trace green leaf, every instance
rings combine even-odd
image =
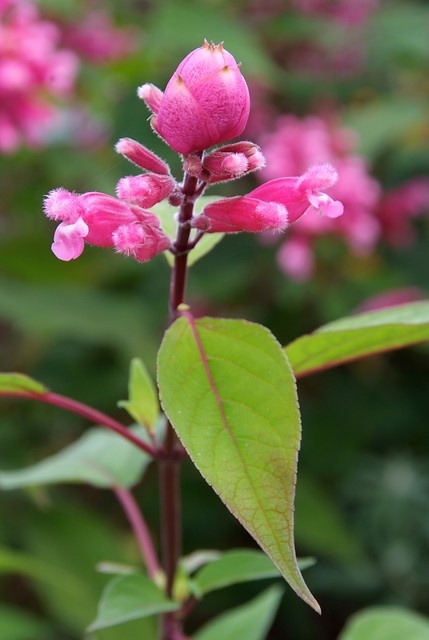
[[[0,472],[0,488],[8,490],[32,486],[36,486],[66,482],[71,483],[87,483],[95,487],[104,488],[116,485],[124,487],[132,487],[140,478],[142,473],[152,459],[128,441],[116,434],[101,428],[93,428],[86,432],[75,442],[59,452],[31,466],[21,470]],[[146,430],[142,427],[136,427],[131,430],[142,438],[147,438]]]
[[[170,206],[166,200],[156,205],[152,209],[160,219],[164,232],[173,240],[176,235],[176,222],[175,217],[177,213],[177,208]],[[223,237],[224,233],[216,233],[212,234],[205,234],[194,249],[190,253],[188,259],[188,266],[191,266],[215,247]],[[195,202],[195,214],[200,214],[205,206],[220,199],[222,196],[202,196]],[[164,254],[170,266],[174,265],[174,256],[167,250]],[[196,235],[196,231],[192,231],[190,239],[192,240]]]
[[[251,640],[264,640],[271,625],[283,594],[283,590],[277,586],[273,586],[248,603],[225,613],[219,616],[210,622],[193,636],[193,640],[236,640],[240,639]]]
[[[33,616],[22,610],[14,607],[0,605],[0,638],[7,640],[27,640],[31,637],[31,640],[45,640],[49,637],[53,637],[49,633],[47,625]]]
[[[204,566],[196,575],[192,582],[193,589],[197,597],[201,597],[209,592],[234,584],[267,578],[279,577],[280,574],[277,568],[265,554],[259,551],[243,549],[227,552],[217,559]],[[307,561],[300,561],[299,565],[301,569],[305,566],[309,566]],[[311,565],[313,561],[309,561]]]
[[[296,376],[301,377],[351,361],[379,353],[402,348],[429,340],[429,301],[424,301],[397,306],[347,317],[323,326],[313,333],[300,337],[285,347],[286,353]]]
[[[157,616],[146,617],[124,623],[119,626],[111,627],[94,632],[89,636],[85,636],[85,640],[159,640],[160,636],[159,631],[159,621]]]
[[[318,605],[306,586],[297,566],[293,536],[293,505],[298,451],[300,440],[300,418],[294,377],[284,352],[270,332],[264,327],[241,320],[228,320],[205,318],[195,321],[189,313],[175,322],[165,335],[158,357],[158,378],[162,405],[195,465],[231,511],[261,546],[296,592],[318,611]]]
[[[142,361],[138,358],[133,358],[130,364],[129,382],[128,386],[129,400],[118,402],[118,406],[125,408],[134,420],[138,423],[145,426],[152,432],[155,425],[159,412],[158,398],[155,386]]]
[[[109,582],[104,591],[100,601],[96,620],[89,626],[88,631],[94,631],[152,615],[175,610],[180,606],[176,603],[168,600],[162,591],[146,576],[139,574],[118,577]]]
[[[338,640],[429,640],[429,620],[418,614],[410,610],[399,607],[380,606],[365,609],[351,617],[345,628],[340,635]]]
[[[49,390],[40,383],[25,375],[20,373],[0,373],[0,393],[3,392],[29,392],[39,394],[44,394]]]

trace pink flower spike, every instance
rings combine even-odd
[[[163,176],[155,174],[145,174],[137,176],[130,176],[120,179],[117,185],[116,190],[118,198],[130,204],[133,204],[143,208],[149,208],[167,198],[173,190],[175,186],[175,181],[169,176]]]
[[[89,230],[88,225],[84,222],[82,218],[78,218],[73,224],[67,224],[63,222],[57,227],[54,236],[54,241],[51,248],[55,256],[62,261],[69,261],[78,258],[84,250],[84,239],[87,235]]]
[[[151,151],[133,139],[127,138],[121,138],[115,146],[115,150],[133,163],[141,168],[151,172],[163,175],[169,175],[170,171],[168,166],[164,161]]]
[[[164,94],[159,88],[154,85],[150,83],[146,83],[137,88],[137,93],[138,97],[145,102],[149,109],[154,113],[158,113],[159,108]]]
[[[254,233],[271,230],[284,230],[288,224],[288,214],[286,209],[283,205],[276,202],[265,202],[249,197],[234,197],[220,200],[207,205],[201,215],[193,219],[191,226],[210,233],[220,232],[229,233],[245,231]]]
[[[63,188],[58,188],[49,192],[44,201],[44,212],[47,217],[53,220],[63,220],[70,224],[76,222],[83,214],[84,208],[81,202],[80,195],[70,192]]]

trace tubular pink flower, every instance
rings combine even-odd
[[[344,208],[341,202],[335,201],[320,190],[333,186],[339,177],[331,164],[313,165],[302,177],[288,177],[271,180],[251,191],[248,195],[266,202],[277,202],[283,204],[289,212],[289,222],[294,222],[304,214],[311,206],[330,217],[334,218],[342,215]]]
[[[49,193],[45,201],[45,213],[53,219],[63,220],[56,230],[52,247],[53,252],[59,259],[67,261],[79,257],[83,250],[85,242],[100,247],[115,247],[116,232],[120,229],[128,228],[133,231],[134,237],[139,237],[139,243],[134,242],[134,251],[124,249],[123,252],[133,256],[140,261],[145,261],[157,253],[169,246],[170,241],[160,228],[160,221],[156,215],[136,205],[130,205],[123,201],[103,193],[91,192],[79,195],[70,193],[64,189],[57,189]]]
[[[282,204],[275,202],[264,202],[260,200],[245,196],[222,199],[206,206],[202,214],[193,219],[191,225],[196,228],[209,233],[221,232],[230,233],[245,231],[254,233],[271,230],[284,230],[288,224],[288,212]]]
[[[133,139],[127,138],[121,138],[115,146],[115,150],[133,163],[141,168],[151,172],[163,175],[169,175],[170,171],[168,165],[160,158],[150,150]]]
[[[220,45],[209,45],[206,41],[203,46],[193,51],[183,60],[170,80],[159,103],[152,97],[153,89],[143,85],[138,93],[155,113],[151,122],[156,132],[178,153],[189,154],[200,151],[240,135],[246,126],[250,107],[250,101],[247,85],[234,58]]]
[[[147,262],[158,254],[166,250],[170,247],[170,239],[165,235],[161,229],[145,224],[133,223],[121,226],[113,233],[113,242],[117,252],[130,256],[140,262]]]
[[[90,244],[102,247],[113,247],[112,235],[117,228],[123,224],[136,221],[137,217],[133,210],[125,203],[112,196],[106,194],[95,192],[89,192],[81,195],[81,201],[84,207],[84,213],[83,217],[89,228],[88,234],[85,240]]]
[[[169,176],[165,176],[153,174],[145,174],[137,176],[130,176],[120,179],[117,185],[116,190],[118,198],[130,204],[133,204],[143,208],[149,208],[168,197],[172,192],[175,187],[175,181]]]
[[[70,224],[63,222],[57,227],[54,236],[54,241],[51,248],[55,256],[62,261],[69,261],[78,258],[84,250],[84,239],[87,235],[89,230],[88,225],[84,222],[82,218],[78,218],[74,223]]]

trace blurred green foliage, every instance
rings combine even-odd
[[[118,178],[133,171],[112,149],[118,137],[133,136],[170,161],[177,178],[181,174],[178,160],[151,131],[146,109],[135,96],[135,87],[147,81],[163,86],[182,57],[204,39],[220,41],[236,56],[249,83],[264,83],[267,99],[276,111],[308,114],[329,103],[360,136],[360,152],[368,158],[374,175],[388,188],[429,170],[428,5],[417,0],[382,1],[367,23],[356,29],[367,57],[359,72],[339,74],[329,69],[322,75],[294,71],[288,55],[304,38],[340,53],[350,37],[350,28],[333,20],[301,15],[286,7],[270,14],[270,3],[217,0],[179,1],[111,0],[104,5],[118,24],[135,26],[139,45],[133,54],[100,67],[83,64],[78,92],[93,115],[107,126],[108,140],[82,149],[66,136],[47,147],[0,157],[0,343],[1,371],[19,370],[42,381],[49,387],[126,420],[116,401],[126,397],[128,368],[131,357],[141,357],[151,373],[166,322],[169,268],[162,256],[143,266],[103,249],[88,249],[77,262],[60,264],[49,251],[53,226],[40,214],[43,195],[60,184],[71,190],[113,192]],[[376,358],[305,379],[298,384],[304,423],[296,513],[297,552],[318,557],[305,577],[322,606],[323,616],[319,618],[287,590],[269,639],[335,640],[352,612],[376,603],[409,606],[429,616],[429,527],[428,352],[422,347]],[[77,640],[95,615],[97,602],[107,578],[94,570],[100,561],[139,564],[138,554],[124,518],[110,493],[89,488],[62,487],[0,495],[0,637],[6,640]],[[325,239],[318,247],[320,265],[311,283],[288,282],[276,267],[273,247],[260,245],[254,237],[235,236],[225,239],[191,270],[188,299],[196,312],[251,319],[269,326],[283,344],[323,323],[352,312],[365,298],[395,287],[416,286],[429,294],[428,217],[417,220],[418,240],[409,248],[382,247],[368,258],[355,258],[337,240]],[[5,471],[32,464],[74,441],[90,425],[57,409],[4,399],[1,403],[0,468]],[[184,465],[184,551],[198,547],[222,549],[253,544],[192,467]],[[195,610],[190,622],[190,632],[221,611],[238,607],[258,593],[261,586],[245,585],[210,594]],[[153,531],[157,531],[158,516],[156,476],[150,470],[137,494]],[[83,17],[85,2],[40,0],[40,6],[53,20]],[[134,622],[96,635],[101,640],[144,637],[145,623]],[[235,185],[225,185],[225,193],[235,193]],[[250,185],[236,183],[242,194]]]

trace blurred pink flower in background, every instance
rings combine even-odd
[[[308,116],[301,119],[292,115],[283,115],[278,118],[271,132],[260,137],[260,142],[267,162],[260,175],[265,181],[285,175],[300,175],[307,166],[319,162],[332,163],[338,171],[339,179],[329,192],[333,199],[342,201],[345,214],[337,220],[306,215],[302,217],[297,225],[289,228],[277,257],[280,268],[290,277],[296,280],[306,280],[311,277],[315,264],[313,247],[318,236],[328,234],[342,237],[354,255],[367,256],[380,240],[397,247],[409,245],[416,238],[412,220],[429,209],[429,177],[424,176],[413,178],[388,192],[382,193],[381,185],[371,176],[365,159],[356,153],[357,140],[354,131],[317,116]]]
[[[79,64],[78,58],[74,53],[59,46],[61,35],[59,28],[52,22],[41,18],[37,8],[33,3],[26,0],[11,0],[0,4],[0,92],[2,96],[0,107],[0,152],[12,152],[22,145],[37,146],[42,144],[50,127],[58,114],[58,110],[52,102],[55,98],[68,96],[73,90]]]
[[[127,54],[135,45],[130,31],[114,28],[108,16],[100,12],[88,14],[78,25],[65,26],[41,16],[36,3],[31,0],[0,0],[0,153],[12,153],[22,146],[39,147],[47,143],[52,138],[60,138],[65,134],[78,141],[76,122],[83,123],[90,138],[99,140],[102,131],[96,123],[91,127],[90,117],[85,113],[85,109],[74,94],[77,74],[80,66],[79,56],[84,55],[97,63]]]
[[[378,7],[380,0],[292,0],[292,6],[297,10],[306,14],[326,16],[331,17],[342,23],[350,25],[357,25],[365,22]]]
[[[84,21],[64,25],[62,37],[63,44],[89,60],[99,63],[120,58],[133,52],[137,45],[137,33],[130,27],[120,29],[113,24],[109,15],[99,10],[93,10],[87,14]]]
[[[345,214],[337,220],[331,220],[325,217],[304,215],[299,223],[289,230],[278,256],[280,266],[291,278],[304,280],[311,276],[314,262],[312,247],[315,238],[322,234],[333,234],[342,236],[346,241],[353,252],[364,256],[372,250],[381,232],[380,224],[375,215],[381,189],[377,181],[369,175],[368,168],[364,159],[354,153],[356,142],[353,132],[343,127],[329,125],[322,117],[312,116],[300,119],[290,114],[278,117],[273,131],[261,137],[260,141],[267,162],[266,166],[261,172],[262,178],[266,180],[277,178],[283,175],[301,175],[309,165],[322,162],[331,163],[338,171],[339,179],[329,192],[333,199],[341,201],[344,205]]]
[[[398,247],[409,245],[415,240],[415,230],[412,223],[412,220],[429,209],[429,177],[425,176],[420,176],[411,179],[399,186],[383,195],[378,207],[377,213],[384,237],[389,244]]]

